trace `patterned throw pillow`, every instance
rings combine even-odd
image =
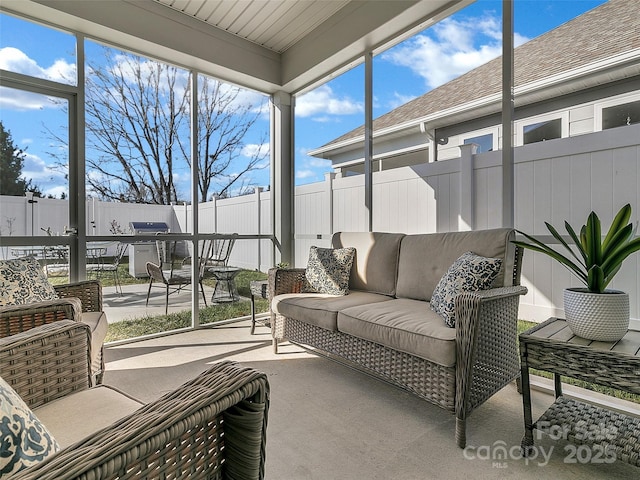
[[[305,274],[306,281],[302,291],[307,292],[322,293],[334,295],[345,295],[349,293],[349,280],[356,249],[352,247],[334,249],[311,246],[310,249],[308,262]]]
[[[9,476],[40,462],[61,449],[50,433],[13,389],[0,376],[0,477]]]
[[[476,291],[489,288],[500,271],[502,260],[497,258],[488,258],[477,255],[469,251],[461,255],[450,267],[440,280],[433,292],[430,304],[431,309],[441,315],[448,327],[455,327],[455,298],[459,293]]]
[[[13,305],[19,305],[48,300],[57,299],[58,296],[54,288],[49,282],[43,269],[33,257],[26,257],[16,259],[0,261],[0,306]]]

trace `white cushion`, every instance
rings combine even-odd
[[[60,446],[64,448],[77,442],[110,425],[140,408],[143,404],[112,387],[101,385],[96,387],[66,396],[46,404],[34,410],[40,419],[54,435]]]

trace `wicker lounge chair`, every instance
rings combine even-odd
[[[233,362],[226,361],[217,364],[177,389],[117,420],[113,423],[64,448],[38,463],[20,471],[10,478],[17,480],[65,480],[85,478],[118,479],[125,478],[262,479],[264,475],[266,429],[269,400],[269,387],[266,375]],[[40,415],[52,402],[93,393],[93,399],[99,401],[103,392],[115,392],[105,385],[89,388],[88,352],[89,338],[87,327],[80,323],[69,321],[60,321],[0,340],[0,375],[22,398],[57,439],[56,434]],[[82,428],[84,425],[75,424],[64,428]],[[115,395],[126,396],[116,391]]]
[[[28,304],[0,306],[0,338],[17,334],[36,327],[65,319],[69,319],[89,325],[91,333],[92,353],[92,373],[95,383],[101,383],[104,370],[103,349],[103,343],[106,336],[108,324],[102,306],[102,288],[100,282],[96,280],[90,280],[61,285],[53,286],[60,299],[42,301]]]

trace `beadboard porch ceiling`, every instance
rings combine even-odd
[[[296,93],[312,87],[362,61],[364,53],[368,51],[379,52],[448,16],[474,0],[154,0],[56,0],[3,0],[3,9],[29,16],[38,21],[51,22],[97,39],[188,68],[194,68],[227,81],[268,93],[280,91]]]

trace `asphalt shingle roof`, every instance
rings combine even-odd
[[[597,62],[621,53],[640,48],[640,0],[608,0],[610,1],[587,12],[548,32],[533,39],[514,49],[514,83],[516,87]],[[374,131],[397,125],[501,92],[501,57],[498,57],[375,119],[373,123]],[[363,125],[327,143],[324,147],[364,135]]]

